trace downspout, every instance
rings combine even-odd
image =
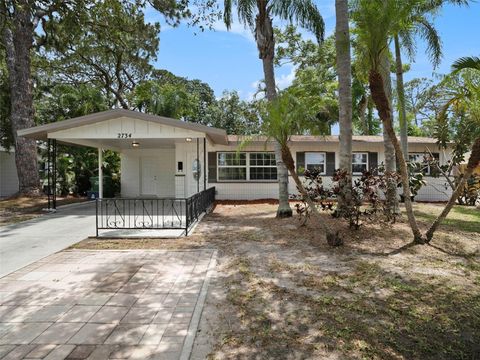
[[[204,189],[202,190],[206,190],[207,188],[207,184],[206,186],[207,181],[207,177],[206,179],[207,173],[207,166],[206,149],[206,139],[205,136],[203,140],[204,150],[204,166],[203,164],[204,170]]]
[[[103,161],[103,150],[102,148],[98,148],[98,167],[99,187],[99,198],[102,199],[103,199],[103,169],[102,165]]]
[[[196,158],[197,166],[199,166],[199,139],[197,136],[196,142],[197,150],[197,154]],[[199,193],[199,185],[200,177],[198,173],[198,167],[197,170],[197,193]]]

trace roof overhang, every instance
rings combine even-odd
[[[119,109],[105,111],[48,124],[37,126],[30,128],[17,131],[17,135],[38,140],[46,140],[49,138],[55,138],[54,133],[60,133],[63,131],[78,128],[83,126],[96,124],[116,119],[125,118],[144,121],[200,133],[203,133],[208,140],[214,144],[227,145],[228,143],[226,131],[222,129],[215,128],[200,124],[154,115],[142,113],[134,111]],[[151,136],[149,138],[155,138],[162,139],[162,134]],[[63,139],[62,142],[68,142],[67,139]]]

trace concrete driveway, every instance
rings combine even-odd
[[[210,277],[215,261],[215,250],[172,251],[152,250],[137,250],[119,251],[111,250],[91,251],[73,250],[56,253],[0,279],[0,358],[7,359],[41,358],[52,359],[189,359],[206,295]]]
[[[47,215],[31,220],[12,225],[0,227],[0,277],[4,276],[31,263],[63,249],[75,243],[95,234],[95,203],[89,202],[80,204],[70,205],[59,209],[57,213]]]

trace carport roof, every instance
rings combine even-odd
[[[140,112],[122,109],[114,109],[88,115],[48,124],[36,126],[28,129],[19,130],[17,135],[38,140],[47,140],[48,134],[53,132],[75,128],[80,126],[93,124],[122,117],[154,122],[160,124],[205,133],[213,143],[227,145],[228,143],[227,135],[225,130],[191,122],[183,121],[166,117],[142,113]]]

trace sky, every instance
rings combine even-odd
[[[206,31],[202,33],[185,25],[174,28],[162,24],[160,39],[160,48],[155,66],[170,71],[176,75],[204,81],[212,87],[218,98],[224,90],[237,90],[243,99],[250,99],[255,93],[258,81],[263,79],[262,65],[259,59],[254,39],[249,29],[236,22],[229,32],[220,21],[214,25],[215,31]],[[453,61],[462,56],[480,56],[480,0],[466,7],[445,6],[434,21],[443,43],[443,58],[441,64],[434,72],[441,73],[448,72]],[[416,77],[431,77],[434,71],[425,52],[424,42],[418,40],[417,56],[409,72],[404,75],[407,81]],[[334,0],[314,0],[323,16],[326,26],[326,36],[333,34],[335,23],[335,15]],[[290,65],[276,69],[277,84],[281,88],[287,87],[294,78],[294,70]],[[159,15],[153,11],[147,11],[147,21],[160,21]]]

